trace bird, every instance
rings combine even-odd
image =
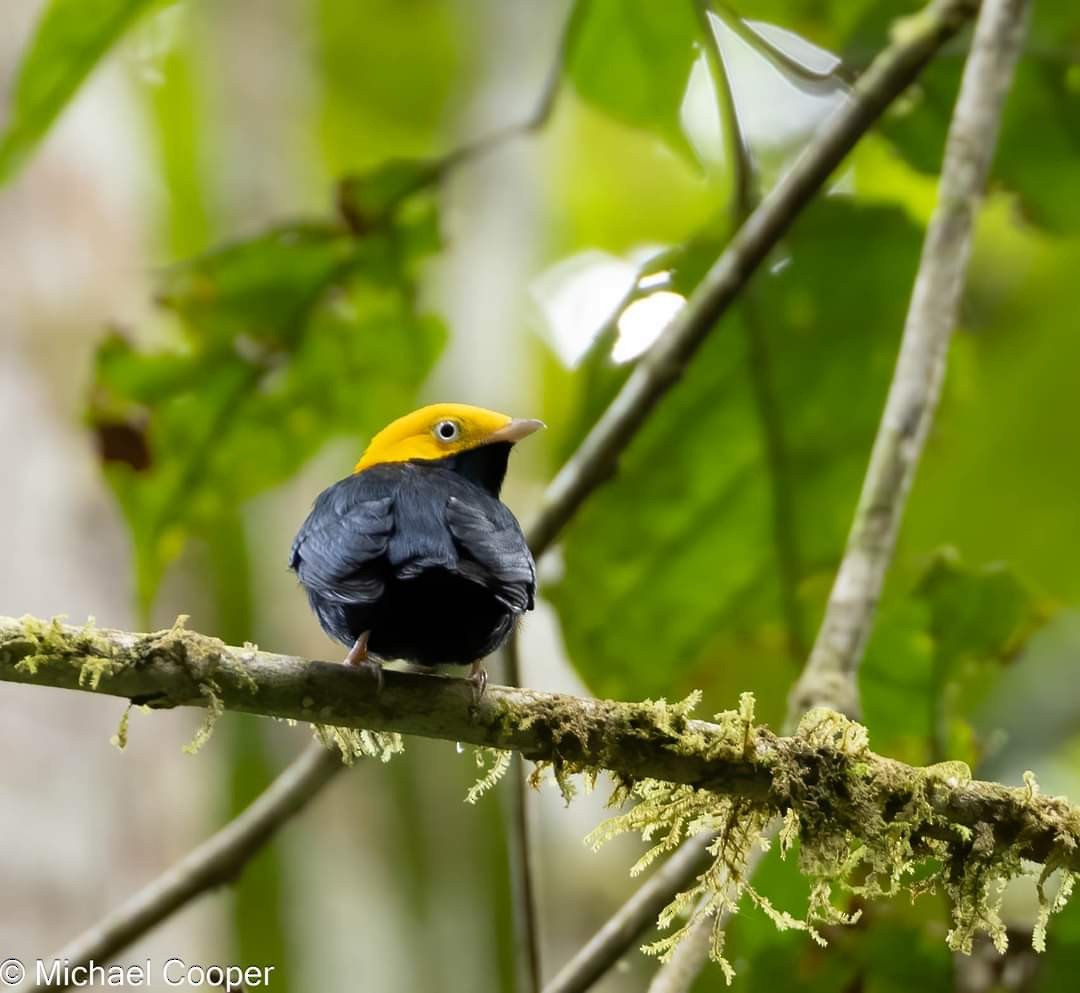
[[[540,420],[518,418],[458,402],[427,405],[394,421],[373,436],[351,474],[320,492],[292,544],[289,562],[324,632],[349,648],[345,663],[369,668],[382,689],[382,661],[403,660],[422,667],[468,665],[476,699],[482,696],[488,679],[482,661],[505,642],[521,616],[535,606],[536,566],[518,520],[499,498],[512,446],[546,425]]]

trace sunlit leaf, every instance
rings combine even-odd
[[[679,122],[679,113],[693,63],[697,56],[698,25],[692,0],[678,0],[662,5],[645,0],[580,0],[572,16],[578,19],[573,29],[567,69],[572,82],[582,96],[624,122],[653,130],[680,152],[690,152]]]
[[[162,0],[50,0],[41,17],[29,47],[24,54],[13,86],[7,122],[0,139],[0,184],[9,179],[19,168],[96,64],[141,14]]]

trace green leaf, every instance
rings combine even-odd
[[[347,176],[338,185],[338,207],[354,232],[363,233],[382,223],[412,194],[432,184],[441,173],[445,159],[395,159],[363,173]]]
[[[9,118],[0,140],[0,183],[9,180],[20,167],[95,65],[140,15],[160,0],[51,0],[44,12],[18,70],[12,93]]]
[[[1037,224],[1056,232],[1080,230],[1080,184],[1074,164],[1080,152],[1080,84],[1074,67],[1067,58],[1029,54],[1021,60],[1009,93],[991,179],[1016,194],[1026,215]],[[941,168],[946,135],[960,81],[962,62],[957,58],[937,60],[921,77],[913,98],[902,105],[903,111],[886,116],[881,126],[907,160],[921,170],[935,175]]]
[[[415,268],[430,251],[431,205],[360,239],[317,224],[281,228],[203,256],[167,274],[162,301],[180,317],[179,338],[171,348],[147,352],[114,335],[99,350],[90,416],[100,438],[111,482],[133,533],[139,601],[145,608],[151,601],[164,570],[192,535],[204,534],[251,496],[290,477],[330,436],[370,432],[410,403],[444,339],[440,322],[416,311]]]
[[[754,281],[752,312],[738,311],[727,316],[622,459],[616,479],[589,500],[565,537],[565,578],[542,590],[557,606],[570,655],[595,692],[619,696],[677,695],[696,685],[715,691],[717,704],[752,686],[769,717],[778,714],[797,662],[791,657],[780,583],[773,499],[784,486],[795,545],[799,605],[804,608],[819,576],[828,576],[840,554],[891,369],[918,249],[918,230],[897,211],[832,200],[815,205],[801,220],[786,247],[790,264]],[[776,480],[776,461],[766,440],[765,415],[776,422],[783,437],[783,480]],[[762,378],[772,398],[764,411],[759,388]],[[752,657],[755,671],[748,685],[746,666]],[[751,334],[760,336],[761,349],[751,347]]]
[[[964,564],[953,549],[939,552],[909,597],[887,607],[873,635],[860,674],[864,716],[876,748],[915,762],[961,759],[975,765],[982,751],[969,720],[998,684],[1002,668],[1011,662],[1049,615],[1028,587],[1011,569],[996,563],[976,568]]]
[[[651,129],[680,152],[691,154],[678,117],[692,66],[697,56],[698,24],[691,0],[660,4],[645,0],[578,0],[570,33],[572,41],[567,68],[568,76],[581,96],[627,124]]]

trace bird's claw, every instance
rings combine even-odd
[[[376,697],[380,696],[383,690],[384,682],[383,668],[381,664],[378,660],[369,657],[358,664],[358,667],[369,673],[375,681],[375,687]]]
[[[474,662],[467,678],[472,687],[473,699],[473,708],[478,706],[485,692],[488,679],[487,672],[481,662]]]
[[[370,632],[364,632],[356,640],[344,660],[346,665],[365,670],[374,678],[376,685],[376,696],[381,695],[383,689],[384,681],[382,666],[378,660],[369,656],[367,648]]]

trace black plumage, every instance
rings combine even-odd
[[[381,659],[401,659],[425,666],[473,663],[502,645],[520,615],[534,606],[535,565],[516,518],[498,498],[512,445],[495,441],[439,460],[378,463],[338,482],[321,493],[293,542],[290,561],[325,632],[350,647],[364,632],[370,632],[367,649]]]

